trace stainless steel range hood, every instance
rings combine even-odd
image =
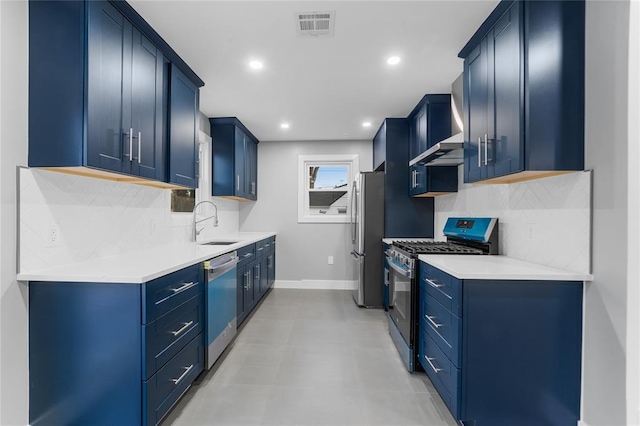
[[[464,143],[464,136],[462,132],[460,132],[438,143],[414,158],[409,162],[409,166],[412,166],[416,164],[430,166],[455,166],[463,163],[464,157],[464,151],[463,147]]]

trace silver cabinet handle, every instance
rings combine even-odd
[[[485,143],[485,160],[484,164],[487,165],[488,163],[488,135],[486,134],[484,135]]]
[[[252,256],[254,254],[251,252],[249,252],[245,254],[244,253],[243,258],[247,258]]]
[[[261,251],[265,248],[264,247],[261,247],[257,248],[257,251]]]
[[[189,283],[184,283],[184,284],[177,288],[172,289],[173,293],[178,293],[183,291],[197,284],[196,282],[187,282]]]
[[[389,270],[385,268],[384,273],[384,285],[387,286],[389,285],[389,274],[390,274]]]
[[[193,368],[195,366],[192,364],[188,367],[182,367],[186,370],[184,372],[179,378],[175,379],[171,379],[174,383],[174,385],[178,385],[188,374]]]
[[[481,167],[481,145],[482,147],[481,137],[478,137],[478,167]]]
[[[435,322],[433,318],[435,318],[435,317],[427,315],[425,315],[425,316],[430,323],[436,328],[440,328],[442,325]]]
[[[239,191],[240,189],[240,177],[238,173],[236,180],[236,191]]]
[[[425,355],[424,357],[436,374],[443,370],[442,369],[436,368],[432,362],[433,359],[434,361],[434,358],[430,358]]]
[[[444,286],[443,284],[440,284],[435,281],[425,278],[424,277],[424,281],[430,285],[435,288],[440,288]]]
[[[248,277],[249,273],[247,271],[244,275],[245,284],[244,287],[245,290],[249,290],[250,286],[250,281]]]
[[[132,153],[133,147],[133,128],[130,128],[129,137],[129,156],[130,162],[133,161]]]
[[[252,182],[252,188],[251,192],[253,196],[254,195],[256,194],[256,183],[254,182]]]
[[[140,165],[141,161],[141,132],[138,132],[138,162]]]
[[[170,333],[174,335],[174,337],[177,336],[189,328],[194,322],[193,320],[186,323],[184,323],[183,328],[182,326],[179,330],[173,331]]]

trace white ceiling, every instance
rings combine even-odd
[[[425,93],[449,93],[453,81],[462,71],[462,61],[456,55],[496,5],[499,0],[384,1],[224,1],[128,0],[132,5],[191,67],[205,83],[200,93],[200,109],[206,116],[236,116],[261,140],[371,140],[385,117],[405,117]],[[296,33],[295,12],[336,11],[335,32],[333,38],[299,38]],[[253,59],[264,61],[264,68],[258,72],[250,69],[248,62]],[[401,63],[393,68],[385,60],[393,54],[401,57]],[[291,124],[287,131],[279,128],[283,120]],[[362,121],[371,121],[371,128],[362,128]]]

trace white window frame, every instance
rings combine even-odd
[[[298,223],[350,223],[350,214],[352,191],[352,184],[356,176],[360,171],[359,164],[359,156],[356,154],[347,154],[343,155],[298,155]],[[309,193],[308,189],[309,175],[309,167],[315,165],[344,165],[348,166],[348,179],[347,190],[348,198],[346,215],[321,215],[309,213]]]

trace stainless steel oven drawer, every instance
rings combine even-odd
[[[419,283],[420,288],[424,290],[442,304],[446,308],[459,317],[462,317],[462,312],[461,293],[462,281],[424,262],[420,262]]]
[[[420,292],[420,298],[419,321],[420,325],[454,364],[458,369],[461,365],[461,353],[460,349],[462,332],[462,324],[461,319],[453,314],[423,289]]]

